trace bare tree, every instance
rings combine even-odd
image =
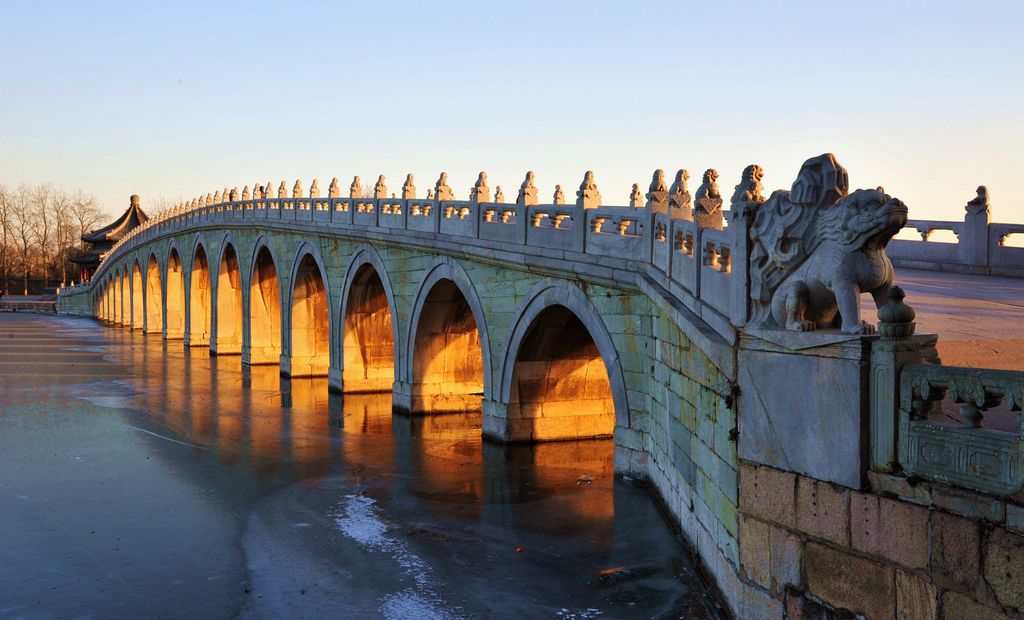
[[[79,240],[79,250],[85,251],[85,246],[84,241],[81,241],[81,237],[92,230],[100,220],[101,214],[97,208],[95,198],[78,190],[71,198],[69,204],[73,220],[77,227],[75,232]]]
[[[10,242],[12,230],[12,209],[10,192],[5,185],[0,185],[0,232],[2,235],[0,242],[0,271],[2,271],[3,282],[3,286],[0,290],[0,294],[4,295],[9,294],[10,260],[11,247]]]
[[[30,190],[29,195],[32,212],[32,231],[34,235],[39,260],[41,264],[44,288],[48,286],[50,278],[50,270],[54,253],[53,242],[53,230],[55,217],[52,202],[56,192],[50,184],[40,184]]]
[[[32,268],[31,256],[34,249],[33,220],[32,204],[31,197],[32,191],[30,187],[21,183],[16,190],[11,193],[11,208],[13,236],[20,256],[20,270],[23,276],[23,295],[29,295],[29,279]]]

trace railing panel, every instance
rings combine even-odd
[[[420,199],[416,199],[407,201],[407,206],[406,225],[407,229],[423,232],[434,233],[438,232],[439,220],[439,210],[434,200]]]
[[[585,233],[585,252],[592,254],[649,262],[650,242],[646,234],[646,210],[627,207],[602,207],[597,209],[591,209],[584,211],[587,225]]]
[[[477,234],[478,214],[479,204],[466,201],[444,201],[439,205],[440,212],[439,233],[464,237],[476,238]]]
[[[390,199],[379,199],[378,226],[395,229],[405,229],[406,225],[407,209],[404,200],[395,198]]]
[[[667,275],[670,271],[671,250],[670,227],[670,220],[668,214],[664,213],[655,213],[650,216],[652,232],[652,262],[655,267]]]
[[[698,246],[698,230],[694,222],[686,220],[671,220],[670,278],[695,295],[697,294],[699,258],[700,252]]]
[[[526,215],[527,208],[513,204],[497,203],[485,203],[480,205],[480,211],[479,238],[489,240],[524,245],[526,241]]]
[[[582,220],[583,210],[573,206],[559,205],[534,205],[529,208],[526,233],[527,245],[569,251],[582,252],[584,248],[584,237],[585,229]]]
[[[899,461],[906,473],[1004,496],[1015,494],[1024,486],[1024,436],[1020,414],[1024,398],[1024,372],[1004,371],[919,364],[903,366],[899,386]]]
[[[354,205],[353,224],[359,226],[377,227],[377,200],[370,198],[359,198],[353,200]]]
[[[708,228],[700,229],[700,245],[701,255],[699,289],[699,298],[726,316],[731,316],[732,300],[732,233]]]

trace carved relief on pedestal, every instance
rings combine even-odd
[[[665,172],[661,169],[657,169],[653,174],[652,180],[646,195],[647,201],[647,205],[652,213],[665,213],[668,209],[668,188],[665,179]]]
[[[470,201],[475,202],[490,202],[490,189],[487,184],[487,177],[486,172],[481,171],[478,176],[478,178],[474,185],[470,190]]]
[[[577,198],[576,202],[577,206],[581,206],[585,209],[596,208],[600,206],[601,202],[601,195],[596,185],[594,178],[594,173],[591,171],[587,171],[582,182],[577,192]]]
[[[442,171],[435,185],[434,192],[436,200],[443,201],[454,200],[454,195],[447,182],[447,173]]]
[[[406,178],[402,188],[402,198],[408,200],[416,198],[416,187],[415,187],[413,175],[409,173]]]
[[[675,179],[669,190],[669,213],[671,219],[679,219],[693,221],[691,195],[688,190],[688,181],[690,177],[689,173],[684,168],[677,171]]]
[[[517,198],[517,205],[522,206],[529,206],[538,204],[537,189],[534,183],[535,175],[533,171],[527,172],[524,180],[520,187]]]
[[[699,228],[711,228],[721,230],[723,226],[722,206],[723,202],[717,182],[718,174],[715,169],[709,169],[704,172],[702,183],[697,191],[695,219]]]
[[[848,174],[831,153],[805,161],[790,191],[777,191],[757,209],[750,231],[750,254],[751,326],[806,331],[818,328],[841,327],[843,332],[857,334],[874,332],[873,326],[861,321],[859,301],[861,293],[871,293],[878,307],[885,304],[894,276],[892,266],[885,253],[886,244],[907,222],[907,208],[901,201],[876,189],[848,192]]]

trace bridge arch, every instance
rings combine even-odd
[[[165,294],[166,322],[164,333],[166,339],[183,339],[185,328],[185,305],[184,270],[182,261],[176,245],[172,242],[169,249],[165,275]]]
[[[151,253],[148,258],[146,271],[145,302],[144,333],[161,333],[163,325],[163,309],[161,271],[159,262],[155,253]]]
[[[240,262],[239,264],[238,244],[230,234],[226,234],[223,239],[217,265],[217,274],[214,292],[216,299],[214,306],[215,317],[213,334],[211,338],[211,352],[220,355],[240,355],[242,348],[243,318],[243,299]]]
[[[288,309],[289,325],[286,353],[282,355],[282,373],[293,377],[308,376],[327,376],[331,365],[331,299],[326,269],[316,244],[307,240],[301,243],[296,254],[291,273]]]
[[[413,412],[478,411],[492,383],[489,339],[483,307],[471,279],[463,267],[452,257],[439,256],[426,268],[417,293],[408,327],[401,377],[410,394],[408,409]]]
[[[145,311],[144,301],[143,280],[140,263],[137,256],[132,259],[131,294],[131,329],[144,330]]]
[[[211,311],[211,281],[208,256],[205,242],[201,235],[196,237],[192,250],[190,265],[186,275],[188,282],[186,289],[187,293],[186,301],[188,322],[187,328],[188,346],[208,346],[210,342],[212,316]]]
[[[507,405],[507,427],[502,438],[511,441],[569,439],[612,435],[615,426],[628,427],[630,418],[628,399],[621,363],[610,334],[594,304],[580,288],[567,282],[546,280],[535,285],[528,295],[513,327],[502,368],[500,402]],[[588,401],[588,413],[580,414],[581,401]]]
[[[342,376],[341,387],[344,392],[378,392],[391,391],[398,376],[399,360],[397,354],[399,331],[393,289],[388,272],[378,252],[369,244],[360,244],[351,254],[340,300],[340,349],[336,354]]]
[[[266,237],[261,235],[255,244],[251,261],[252,268],[249,280],[248,302],[249,314],[247,323],[249,331],[247,340],[248,346],[244,361],[250,365],[271,364],[279,364],[282,351],[282,318],[281,305],[282,293],[278,265],[280,264],[273,245]]]

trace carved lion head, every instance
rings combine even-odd
[[[906,206],[902,201],[876,189],[860,189],[851,193],[836,204],[828,208],[821,216],[820,230],[823,238],[837,241],[851,250],[884,247],[888,242],[907,223],[908,211]]]

